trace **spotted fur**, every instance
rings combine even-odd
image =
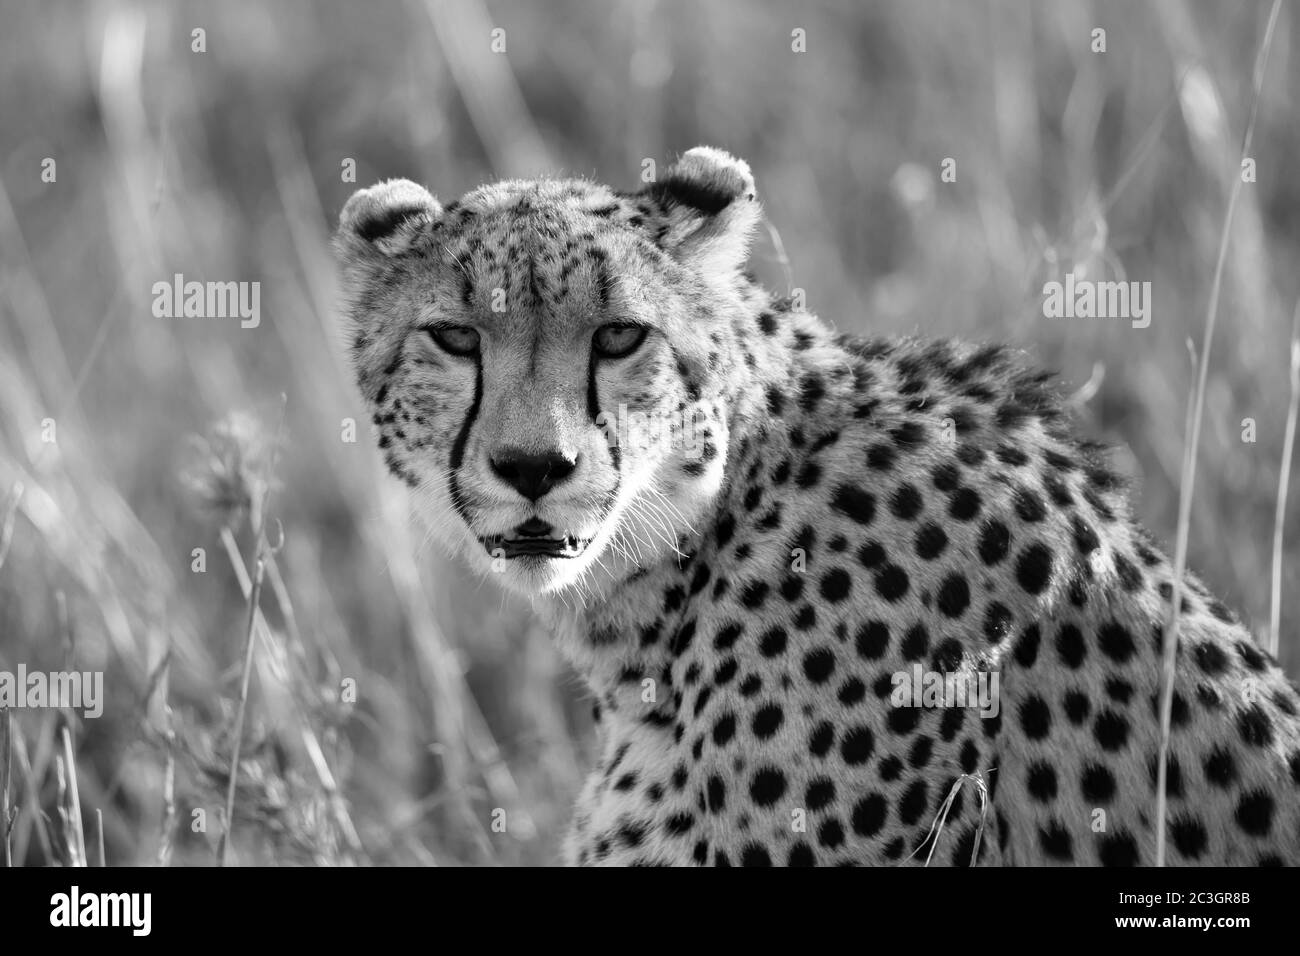
[[[1154,862],[1161,630],[1173,593],[1171,563],[1130,516],[1125,490],[1100,447],[1077,438],[1051,380],[1004,347],[906,340],[864,342],[835,335],[816,318],[765,292],[742,271],[758,210],[748,166],[717,150],[696,149],[644,190],[625,194],[588,181],[516,181],[485,187],[444,208],[414,183],[387,183],[356,194],[344,210],[337,241],[347,293],[354,363],[388,462],[470,565],[531,596],[594,696],[603,753],[580,798],[566,853],[577,864],[1144,864]],[[1271,864],[1300,862],[1300,695],[1230,612],[1190,575],[1183,590],[1168,769],[1168,855],[1174,864]],[[996,672],[1001,684],[996,718],[962,707],[896,707],[895,686],[917,664],[930,673]],[[611,440],[599,420],[617,407],[668,415],[699,411],[695,449],[630,447]],[[483,542],[533,517],[592,542],[579,559],[495,560]],[[493,455],[503,446],[564,455],[574,473],[534,503],[492,476]],[[609,322],[647,326],[646,341],[628,358],[601,360],[590,346],[594,330]],[[474,357],[447,355],[424,330],[441,323],[477,328],[482,342]]]

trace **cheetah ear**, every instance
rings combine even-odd
[[[398,256],[408,251],[421,233],[440,218],[443,208],[424,187],[405,179],[393,179],[356,192],[349,198],[341,213],[335,241],[340,257],[373,255],[376,251],[386,257]]]
[[[657,240],[660,246],[680,261],[692,263],[706,274],[729,274],[742,267],[747,259],[752,235],[761,215],[752,174],[747,163],[719,149],[702,146],[687,151],[657,182],[643,190],[660,204],[664,215]]]

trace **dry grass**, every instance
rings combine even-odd
[[[1273,535],[1270,613],[1266,647],[1276,657],[1280,651],[1282,590],[1284,554],[1284,535],[1286,522],[1289,482],[1293,461],[1297,421],[1300,416],[1300,298],[1295,305],[1290,348],[1290,398],[1280,463]]]
[[[234,863],[529,864],[552,861],[590,749],[589,703],[523,607],[441,559],[378,461],[337,340],[328,232],[353,188],[395,174],[424,180],[445,200],[489,178],[568,172],[633,186],[646,157],[661,163],[698,142],[722,146],[750,160],[774,230],[760,240],[753,264],[772,287],[807,289],[809,305],[844,332],[949,335],[1016,343],[1061,372],[1092,433],[1123,445],[1117,465],[1140,480],[1139,515],[1162,539],[1177,527],[1180,555],[1260,632],[1268,628],[1290,673],[1300,671],[1295,612],[1279,598],[1300,588],[1295,496],[1284,495],[1296,412],[1284,348],[1300,288],[1300,194],[1287,162],[1300,148],[1290,91],[1300,87],[1299,24],[1289,8],[1277,19],[1270,70],[1255,93],[1251,72],[1270,4],[1078,2],[808,5],[571,0],[548,3],[152,3],[23,5],[1,0],[0,101],[5,133],[0,156],[0,669],[61,667],[71,634],[78,668],[105,672],[104,717],[14,711],[4,746],[14,819],[7,843],[17,864],[83,861],[118,863],[211,864],[227,829]],[[1070,271],[1153,282],[1156,306],[1152,327],[1042,319],[1041,284]],[[179,273],[194,279],[262,282],[262,324],[154,318],[151,285]],[[1258,182],[1241,188],[1229,218],[1224,176],[1238,163],[1244,108],[1256,96]],[[275,493],[264,517],[283,526],[283,549],[268,553],[251,503],[261,499],[282,394],[287,395]],[[1200,345],[1200,367],[1189,377],[1184,346],[1214,284],[1232,347]],[[1186,398],[1196,388],[1196,488],[1188,508]],[[486,29],[506,29],[507,53],[491,53]],[[1088,51],[1093,26],[1108,29],[1107,53]],[[789,53],[792,28],[807,30],[809,53]],[[958,160],[957,183],[937,180],[944,157]],[[194,28],[206,28],[207,53],[190,52]],[[1256,420],[1258,443],[1242,443],[1242,419]],[[43,158],[57,160],[57,182],[41,182]],[[356,160],[357,183],[341,181],[343,159]],[[360,423],[355,444],[340,439],[347,418]]]
[[[1164,866],[1166,857],[1167,769],[1172,706],[1179,635],[1178,623],[1183,595],[1199,447],[1203,425],[1206,390],[1224,272],[1235,213],[1244,183],[1242,168],[1251,151],[1262,86],[1282,1],[1274,0],[1255,63],[1251,107],[1228,200],[1210,292],[1187,430],[1187,442],[1179,490],[1179,506],[1169,618],[1164,629],[1160,703],[1160,743],[1157,765],[1156,866]]]

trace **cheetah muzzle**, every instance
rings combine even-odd
[[[472,568],[531,598],[593,694],[602,754],[579,799],[566,856],[576,864],[1143,864],[1155,861],[1162,632],[1177,594],[1180,632],[1166,770],[1168,860],[1179,865],[1300,863],[1300,696],[1233,614],[1191,575],[1176,588],[1171,563],[1131,517],[1125,488],[1099,445],[1078,438],[1052,382],[1007,348],[910,339],[866,341],[836,335],[815,316],[763,290],[744,269],[760,210],[748,165],[716,149],[696,148],[637,192],[576,180],[508,181],[482,187],[445,206],[417,184],[393,180],[355,193],[344,208],[336,237],[356,380],[372,411],[385,461],[444,543]],[[968,680],[987,691],[979,708],[960,695]],[[627,422],[649,426],[653,441],[628,441]]]

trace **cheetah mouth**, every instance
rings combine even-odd
[[[560,537],[545,537],[534,535],[511,534],[489,536],[480,539],[490,556],[494,557],[503,556],[508,559],[524,557],[539,557],[565,559],[577,558],[583,554],[592,539],[568,535]]]

